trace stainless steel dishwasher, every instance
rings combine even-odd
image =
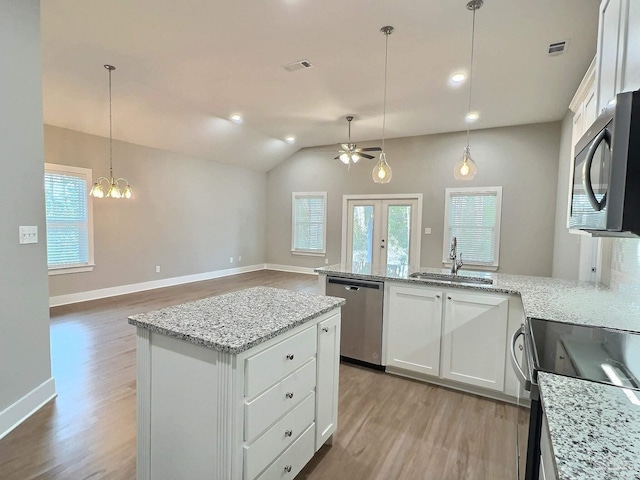
[[[342,307],[341,318],[341,341],[340,354],[343,358],[354,360],[358,363],[364,363],[377,368],[382,368],[382,332],[384,283],[380,282],[342,278],[328,276],[326,282],[326,294],[346,299],[346,304]]]

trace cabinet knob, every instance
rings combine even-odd
[[[453,298],[449,296],[448,295],[447,299],[450,300]]]
[[[327,327],[323,327],[322,330],[323,332],[327,333],[329,330],[329,328]]]
[[[291,465],[290,465],[286,465],[284,468],[285,472],[289,473],[290,471],[291,473],[292,467]]]
[[[291,437],[292,435],[292,430],[286,430],[285,432],[285,436],[287,437]]]
[[[436,295],[436,298],[439,299],[440,299],[441,296],[440,295]]]
[[[286,357],[289,360],[293,360],[294,358],[294,354],[287,354]]]
[[[294,395],[293,392],[287,392],[286,395],[287,398],[292,399]]]
[[[565,360],[565,357],[561,355],[559,357],[560,360]]]

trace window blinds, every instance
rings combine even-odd
[[[449,198],[449,245],[453,237],[457,237],[458,252],[462,252],[464,262],[492,265],[498,263],[495,257],[496,245],[496,216],[497,196],[496,192],[451,192]]]
[[[325,241],[325,195],[296,195],[294,198],[294,232],[293,251],[316,252],[320,253],[325,251],[324,241]]]
[[[48,265],[50,269],[87,265],[89,261],[89,247],[86,179],[85,175],[45,171],[45,188],[47,239],[47,249]]]

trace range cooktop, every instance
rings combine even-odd
[[[640,334],[626,332],[597,327],[575,325],[546,320],[528,319],[530,338],[532,343],[534,370],[542,371],[614,385],[640,391]]]

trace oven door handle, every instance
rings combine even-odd
[[[525,326],[523,325],[517,330],[516,330],[512,336],[510,345],[511,361],[514,370],[521,384],[526,388],[527,385],[530,385],[531,380],[526,376],[519,363],[516,354],[516,344],[519,337],[525,335]]]

